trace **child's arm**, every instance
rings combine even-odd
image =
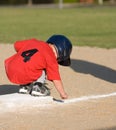
[[[63,87],[62,81],[60,80],[53,80],[53,82],[56,88],[60,95],[62,99],[67,99],[68,97],[68,96],[65,91]]]

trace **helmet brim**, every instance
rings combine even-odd
[[[61,65],[64,66],[70,66],[71,65],[71,61],[69,57],[67,60],[61,61],[57,63]]]

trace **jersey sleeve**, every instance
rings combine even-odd
[[[48,80],[61,80],[60,74],[59,71],[59,67],[55,56],[53,52],[52,51],[48,51],[50,52],[46,55],[46,58],[47,62],[46,60],[47,67],[46,68],[47,76]]]
[[[61,79],[60,76],[59,71],[59,67],[55,64],[50,64],[52,65],[48,65],[47,70],[47,76],[48,80],[60,80]]]

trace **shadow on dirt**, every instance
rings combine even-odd
[[[110,128],[106,128],[94,129],[97,130],[116,130],[116,127],[112,127]]]
[[[105,66],[101,65],[86,61],[82,60],[80,60],[72,59],[71,62],[71,68],[75,71],[80,73],[89,74],[90,74],[96,77],[104,80],[109,82],[116,83],[116,70],[114,70]]]
[[[15,93],[17,93],[19,90],[19,86],[15,85],[11,85],[5,84],[7,85],[0,85],[0,95],[10,94]]]

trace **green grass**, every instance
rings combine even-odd
[[[26,7],[18,8],[2,8],[4,7],[0,8],[0,43],[13,43],[17,40],[29,39],[30,38],[35,38],[43,40],[47,40],[49,36],[53,35],[54,34],[63,34],[70,38],[71,42],[72,41],[73,45],[84,46],[94,46],[106,48],[116,48],[116,8],[114,7],[82,7],[63,9],[62,10],[58,9],[51,9],[29,8],[24,8]]]

